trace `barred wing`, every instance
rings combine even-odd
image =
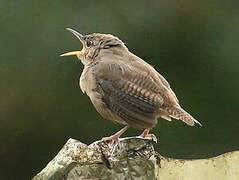
[[[99,68],[99,71],[95,73],[98,85],[100,88],[103,102],[107,105],[108,109],[115,114],[125,122],[131,126],[139,129],[146,128],[151,128],[156,125],[157,121],[157,109],[164,103],[164,99],[160,94],[160,87],[151,76],[150,71],[140,71],[136,68],[134,66],[130,66],[118,63],[113,64],[105,65]]]

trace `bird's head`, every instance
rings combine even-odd
[[[69,56],[76,55],[78,59],[80,59],[84,65],[94,61],[98,59],[104,55],[108,53],[118,54],[128,50],[127,48],[122,41],[118,38],[110,34],[105,34],[95,33],[87,35],[83,35],[80,33],[72,29],[68,28],[66,29],[68,30],[80,40],[83,46],[83,47],[81,51],[75,51],[67,53],[62,54],[61,56]]]

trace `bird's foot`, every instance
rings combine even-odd
[[[112,143],[118,143],[119,141],[119,136],[118,136],[113,135],[108,137],[104,137],[103,136],[102,141],[112,141]]]
[[[119,148],[121,148],[121,146],[119,142],[120,140],[119,141],[119,136],[117,133],[113,135],[108,137],[104,137],[103,136],[102,141],[110,141],[110,144],[108,144],[111,149],[111,155],[113,158],[113,155],[118,145]]]
[[[109,137],[105,137],[101,139],[104,141],[112,141],[112,143],[114,143],[118,144],[119,142],[119,138],[128,128],[128,126],[125,127],[113,135]]]
[[[141,135],[140,136],[140,137],[145,138],[149,138],[153,140],[153,141],[157,143],[157,139],[155,135],[153,134],[149,134],[150,129],[149,131],[149,129],[145,129]]]

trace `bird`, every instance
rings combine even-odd
[[[181,107],[178,99],[167,81],[155,68],[139,57],[130,52],[123,41],[114,35],[108,34],[95,33],[84,35],[70,28],[65,28],[69,31],[81,42],[83,47],[82,50],[65,53],[59,56],[71,56],[75,55],[81,61],[84,66],[79,82],[82,92],[88,95],[94,107],[103,118],[125,125],[121,130],[109,137],[101,138],[105,141],[119,142],[119,137],[130,127],[142,130],[144,130],[140,137],[145,138],[150,138],[157,142],[157,137],[153,134],[149,134],[149,131],[157,125],[157,120],[159,117],[169,121],[173,119],[182,121],[191,127],[197,124],[201,125],[201,123],[194,118]]]

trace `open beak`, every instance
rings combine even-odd
[[[59,56],[70,56],[74,55],[79,56],[81,55],[83,50],[79,51],[75,51],[62,54]]]
[[[80,33],[70,28],[67,28],[65,29],[69,31],[73,34],[82,42],[83,39],[81,38],[85,37]]]
[[[75,51],[62,54],[59,56],[70,56],[75,55],[79,58],[80,58],[84,51],[84,47],[81,51]],[[69,31],[79,39],[82,43],[83,45],[83,35],[76,31],[70,28],[65,28]]]

